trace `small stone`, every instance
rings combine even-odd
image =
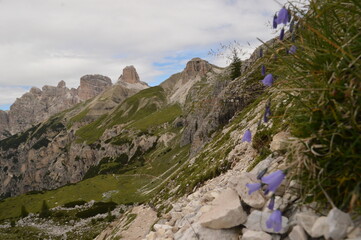
[[[359,227],[350,227],[349,226],[348,231],[347,237],[350,239],[361,239],[361,228]]]
[[[242,240],[272,240],[272,236],[271,235],[261,231],[257,231],[249,230],[245,232],[242,237]]]
[[[313,226],[315,222],[318,218],[319,217],[315,214],[310,212],[303,212],[296,214],[296,218],[298,225],[302,226],[305,231],[306,231],[310,236],[312,231],[311,231]]]
[[[173,208],[173,211],[177,212],[181,212],[182,210],[181,206],[180,205],[176,203],[177,204],[172,204]]]
[[[328,226],[328,230],[324,236],[327,239],[332,238],[333,240],[337,240],[345,238],[347,234],[347,231],[348,227],[352,226],[353,224],[349,214],[345,213],[340,210],[336,208],[333,208],[329,213],[326,220]]]
[[[165,230],[172,229],[172,227],[168,225],[162,224],[154,224],[153,228],[155,228],[153,229],[157,231],[157,232],[161,230]]]
[[[156,240],[157,236],[155,232],[150,232],[147,236],[146,234],[146,239],[149,240]]]
[[[270,233],[277,233],[271,228],[267,228],[266,223],[271,214],[270,212],[262,212],[257,210],[253,210],[255,211],[252,211],[247,220],[245,224],[244,224],[248,229],[258,231],[262,231]],[[288,218],[282,216],[282,228],[280,232],[278,233],[282,234],[288,231],[289,226],[288,225]]]
[[[310,236],[314,238],[318,238],[324,235],[328,230],[328,226],[326,222],[326,218],[327,219],[325,216],[321,216],[315,221],[312,227]]]
[[[290,134],[286,132],[280,132],[275,135],[274,136],[271,143],[270,144],[270,149],[273,153],[273,151],[278,151],[287,149],[289,142]]]
[[[174,226],[172,229],[173,234],[174,233],[178,232],[179,228],[180,227]]]
[[[290,240],[306,240],[308,239],[306,234],[302,227],[298,225],[296,225],[292,230],[290,234],[289,235]]]
[[[214,199],[212,202],[212,207],[209,212],[204,213],[200,218],[200,223],[202,226],[214,229],[231,228],[235,226],[239,225],[245,222],[247,218],[247,214],[244,212],[240,202],[238,194],[232,189],[228,188],[221,193],[218,198]]]

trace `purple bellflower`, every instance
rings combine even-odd
[[[271,110],[270,108],[271,102],[269,102],[271,101],[267,102],[265,109],[264,116],[263,115],[264,119],[264,122],[267,123],[269,119],[269,118],[271,115]]]
[[[276,29],[278,24],[277,23],[277,15],[275,14],[273,18],[273,28]]]
[[[263,57],[263,48],[260,48],[259,53],[259,57]]]
[[[261,72],[262,76],[265,76],[266,72],[266,68],[263,64],[261,67]]]
[[[251,142],[252,135],[250,130],[248,128],[244,134],[243,139],[242,137],[242,142]]]
[[[295,54],[297,49],[298,48],[294,45],[292,45],[288,51],[289,54]]]
[[[284,29],[283,27],[280,33],[280,34],[279,38],[282,42],[284,38]]]
[[[270,216],[266,223],[267,228],[273,229],[276,232],[280,232],[282,228],[282,216],[281,211],[277,210],[275,210]]]
[[[268,188],[266,188],[270,191],[275,192],[282,182],[284,180],[285,176],[284,172],[282,170],[278,170],[266,176],[262,177],[262,179],[261,179],[263,183],[268,184]]]
[[[282,23],[286,25],[289,20],[289,15],[288,11],[284,6],[279,12],[277,17],[276,20],[277,24],[281,24]]]
[[[264,79],[263,78],[262,83],[266,86],[272,86],[273,82],[273,75],[271,74],[267,74],[269,75],[266,75]]]
[[[248,194],[250,195],[254,192],[260,189],[262,185],[260,184],[262,183],[247,183],[246,186],[249,190]]]
[[[273,195],[270,200],[270,202],[268,206],[268,209],[273,210],[274,208],[275,200],[275,196]]]

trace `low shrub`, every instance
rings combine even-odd
[[[68,208],[74,208],[76,206],[81,206],[87,203],[86,201],[82,200],[77,200],[75,201],[69,202],[64,204],[63,207]]]
[[[81,218],[87,218],[95,216],[99,214],[107,213],[108,212],[114,209],[117,205],[115,202],[97,202],[90,208],[86,210],[76,213],[76,217]]]

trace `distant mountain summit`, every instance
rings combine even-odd
[[[221,68],[211,64],[205,60],[198,58],[194,58],[187,62],[185,69],[181,72],[173,75],[168,79],[159,85],[164,88],[167,93],[168,97],[171,102],[177,102],[183,104],[185,103],[187,94],[193,85],[205,78],[210,74],[218,73],[222,71]]]
[[[140,80],[139,76],[134,66],[130,65],[132,66],[127,66],[123,69],[123,73],[122,74],[118,79],[117,83],[115,84],[121,85],[128,88],[133,89],[138,89],[140,90],[145,89],[149,87],[147,83],[140,81]]]

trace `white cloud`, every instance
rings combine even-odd
[[[0,46],[0,105],[12,103],[16,98],[3,97],[4,86],[15,94],[19,94],[18,86],[34,86],[41,87],[46,84],[55,85],[61,80],[65,80],[70,87],[77,87],[81,75],[98,73],[109,76],[114,82],[126,65],[135,65],[142,80],[150,83],[156,81],[157,77],[164,74],[165,68],[156,67],[154,63],[167,62],[169,56],[178,64],[184,61],[184,55],[189,56],[193,51],[205,57],[209,49],[220,43],[236,40],[243,44],[248,53],[257,45],[256,36],[268,41],[272,32],[267,24],[275,11],[279,10],[280,6],[277,2],[269,0],[196,0],[135,0],[131,1],[119,0],[1,0],[0,4],[0,27],[1,31]],[[225,64],[223,60],[212,60],[218,64]],[[252,42],[252,47],[247,46],[247,42]]]

